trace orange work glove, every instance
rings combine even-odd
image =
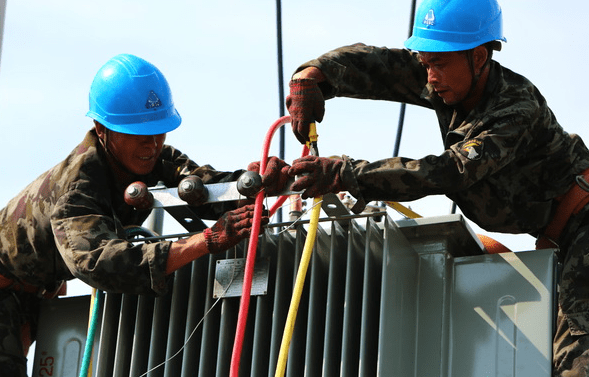
[[[203,233],[208,251],[213,254],[225,251],[236,245],[242,240],[250,236],[253,221],[255,205],[251,204],[232,211],[227,212],[210,228],[205,229]],[[269,221],[266,210],[261,219],[261,225],[266,225]]]
[[[341,179],[340,172],[343,165],[343,160],[334,158],[326,158],[309,155],[295,160],[289,170],[289,176],[301,175],[291,186],[292,191],[298,191],[305,190],[301,196],[303,199],[320,196],[326,193],[337,193],[344,190],[343,183]]]
[[[289,84],[290,89],[290,93],[286,98],[286,105],[291,117],[291,125],[293,132],[298,140],[304,145],[309,139],[309,125],[313,122],[321,122],[323,118],[325,110],[325,100],[316,80],[313,78],[292,79]]]
[[[267,196],[275,196],[284,191],[286,187],[287,182],[290,177],[288,174],[290,167],[286,162],[274,156],[273,156],[268,159],[265,171],[262,177],[262,182]],[[249,163],[247,170],[250,171],[254,171],[259,173],[260,165],[260,161]]]

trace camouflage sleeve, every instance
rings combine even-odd
[[[161,166],[156,167],[156,176],[161,177],[165,177],[164,181],[167,187],[176,187],[182,179],[190,175],[196,175],[200,177],[205,184],[224,182],[236,181],[245,170],[227,171],[219,171],[208,165],[199,166],[196,162],[192,161],[188,156],[171,146],[166,146],[162,152],[162,162]],[[217,219],[226,212],[237,208],[237,202],[224,202],[205,205],[193,208],[197,215],[203,219],[213,220]],[[150,185],[157,184],[156,179]]]
[[[311,66],[319,68],[326,77],[327,82],[321,83],[320,87],[326,99],[330,99],[334,97],[346,97],[395,101],[407,103],[431,108],[431,104],[422,97],[427,81],[427,74],[425,70],[419,63],[415,54],[407,50],[382,48],[357,43],[353,45],[338,48],[304,64],[297,68],[296,72]]]
[[[201,166],[189,158],[188,156],[172,146],[165,146],[161,155],[162,164],[155,167],[155,176],[159,179],[164,178],[164,183],[169,187],[177,186],[182,179],[190,175],[196,175],[200,177],[205,184],[229,181],[235,181],[245,170],[238,170],[233,172],[227,171],[218,171],[208,164]]]
[[[107,201],[102,198],[106,195],[94,195],[90,189],[74,186],[59,199],[51,218],[51,224],[58,250],[68,268],[73,275],[91,286],[110,292],[118,292],[136,294],[153,294],[160,295],[166,292],[167,286],[165,273],[170,242],[166,241],[154,243],[134,244],[125,240],[125,232],[121,223],[114,214]]]
[[[428,195],[449,194],[465,190],[481,180],[488,178],[516,160],[524,158],[534,147],[534,135],[530,132],[532,119],[521,107],[518,115],[506,112],[510,116],[503,116],[499,113],[487,115],[477,121],[475,125],[469,125],[468,138],[458,129],[449,133],[446,138],[446,149],[440,156],[431,155],[418,159],[398,157],[371,162],[346,158],[342,172],[345,188],[351,188],[350,193],[363,202],[378,200],[403,201],[412,201]],[[508,183],[516,187],[526,184],[513,179]],[[518,179],[527,180],[522,174]],[[504,188],[509,191],[509,187]]]

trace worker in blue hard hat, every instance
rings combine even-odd
[[[30,342],[34,340],[41,299],[57,295],[65,281],[77,278],[91,286],[109,292],[160,295],[166,293],[168,276],[177,269],[202,256],[227,250],[250,235],[254,206],[234,202],[193,207],[194,212],[203,219],[217,220],[213,226],[186,239],[146,243],[128,242],[125,227],[142,223],[150,213],[149,209],[135,208],[125,202],[124,193],[129,184],[140,180],[150,187],[162,182],[169,187],[176,187],[181,180],[190,175],[197,175],[205,183],[236,180],[243,171],[220,172],[207,165],[201,167],[178,150],[164,143],[166,134],[180,126],[181,118],[173,103],[170,87],[160,70],[150,63],[134,55],[122,54],[111,58],[96,74],[90,90],[90,108],[87,115],[94,120],[94,126],[79,145],[60,163],[40,176],[0,210],[0,376],[26,376],[26,355]],[[261,222],[265,223],[269,220],[264,216]]]
[[[295,160],[287,173],[299,177],[290,189],[305,190],[304,196],[312,197],[331,192],[347,191],[357,199],[353,211],[361,212],[367,202],[375,200],[410,201],[430,195],[445,195],[455,202],[465,216],[489,232],[527,233],[539,238],[537,248],[556,247],[563,267],[559,288],[559,302],[553,361],[555,374],[565,376],[589,376],[589,215],[587,208],[589,200],[589,151],[579,136],[564,131],[538,89],[526,78],[506,68],[492,58],[506,40],[503,34],[502,11],[496,0],[423,0],[417,10],[412,35],[405,43],[406,49],[383,48],[359,44],[338,48],[299,66],[292,77],[286,102],[292,121],[293,133],[302,142],[308,141],[309,123],[323,121],[324,101],[337,97],[395,101],[428,108],[436,112],[444,148],[441,154],[414,158],[394,157],[371,162],[343,156],[337,159],[308,156]],[[329,129],[318,130],[325,137],[329,137]]]

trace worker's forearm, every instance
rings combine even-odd
[[[315,67],[308,67],[296,73],[292,76],[292,79],[296,79],[311,78],[315,79],[317,82],[321,82],[325,81],[325,77],[321,70],[319,68]]]
[[[166,269],[166,274],[170,274],[180,268],[198,258],[209,253],[205,241],[204,235],[200,233],[187,238],[172,242],[169,252]]]

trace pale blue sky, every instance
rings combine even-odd
[[[167,141],[201,164],[209,163],[219,170],[245,168],[250,161],[259,160],[264,134],[279,114],[275,1],[204,1],[106,0],[93,2],[76,0],[8,0],[0,66],[0,123],[5,134],[0,143],[0,164],[4,178],[0,190],[0,202],[2,206],[38,175],[58,163],[77,145],[92,124],[85,116],[88,106],[88,91],[95,73],[110,57],[120,53],[132,53],[151,61],[163,71],[171,85],[176,105],[183,119],[183,126],[169,134]],[[584,17],[589,13],[589,1],[560,2],[545,0],[503,0],[504,31],[508,41],[494,58],[509,68],[531,79],[545,96],[566,131],[589,138],[584,110],[586,104],[583,67],[587,64],[587,24]],[[298,0],[282,2],[285,86],[294,69],[301,63],[339,46],[359,42],[380,46],[401,47],[407,36],[410,1]],[[345,99],[327,101],[325,119],[318,127],[321,155],[346,154],[355,158],[374,160],[392,156],[400,106],[394,103]],[[431,111],[408,106],[400,155],[414,158],[441,153],[442,147],[436,119]],[[413,210],[425,216],[447,215],[451,203],[444,197],[432,197],[409,203]],[[532,237],[489,234],[516,251],[533,249]],[[288,129],[286,133],[286,159],[290,161],[299,155],[301,148]],[[70,283],[70,293],[88,293],[89,288]],[[274,138],[272,154],[277,154],[278,139]],[[484,233],[471,223],[476,232]]]
[[[4,179],[0,189],[0,203],[5,203],[38,175],[61,161],[83,137],[92,122],[85,116],[88,106],[88,91],[95,73],[110,57],[120,53],[133,53],[150,61],[162,70],[171,85],[176,105],[183,119],[182,126],[168,135],[167,141],[201,164],[209,163],[219,170],[245,168],[250,161],[259,160],[264,134],[279,114],[275,1],[200,1],[108,0],[97,2],[74,0],[17,0],[7,4],[0,70],[0,122],[6,136],[1,140],[0,159]],[[503,0],[501,4],[504,14],[504,31],[508,41],[494,58],[507,67],[531,79],[545,96],[560,122],[567,131],[589,137],[585,124],[585,89],[582,83],[587,56],[585,15],[589,13],[589,3],[580,1],[563,3],[545,0]],[[359,42],[380,46],[401,47],[407,36],[410,1],[299,0],[282,2],[284,84],[299,64],[339,46]],[[322,155],[345,154],[358,159],[375,160],[392,156],[400,106],[394,103],[345,99],[327,101],[324,121],[319,126],[319,148]],[[400,155],[415,158],[443,152],[435,115],[428,110],[408,106]],[[425,217],[447,214],[451,203],[444,197],[432,197],[406,204]],[[515,250],[533,249],[533,240],[528,236],[490,235]],[[286,137],[286,160],[291,161],[300,154],[301,147],[287,128]],[[277,136],[270,154],[278,154]],[[476,232],[483,232],[471,223]]]

